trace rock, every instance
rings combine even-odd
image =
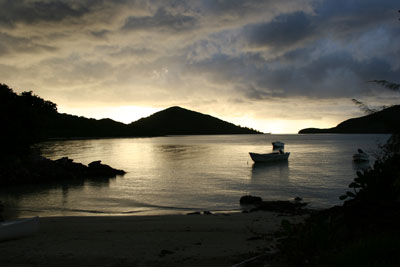
[[[240,204],[243,205],[253,205],[260,204],[262,202],[262,198],[260,197],[248,195],[247,195],[240,197]]]
[[[0,185],[30,184],[49,183],[62,181],[63,182],[82,180],[89,178],[95,179],[102,178],[111,178],[116,176],[125,174],[124,170],[118,170],[104,164],[101,164],[101,161],[96,161],[91,163],[87,166],[80,163],[75,163],[72,159],[65,157],[55,160],[51,160],[35,154],[30,156],[12,159],[0,163]]]
[[[115,169],[105,164],[101,164],[101,162],[99,159],[98,161],[94,161],[88,164],[88,172],[90,176],[103,177],[114,177],[117,175],[124,175],[126,172],[122,170]]]
[[[94,167],[102,165],[101,162],[101,160],[96,160],[98,161],[94,161],[88,164],[89,167]]]
[[[294,200],[297,202],[301,202],[302,200],[302,198],[297,196],[296,198],[295,196]]]
[[[297,197],[296,196],[295,201],[263,201],[261,197],[253,196],[249,195],[245,195],[240,198],[240,205],[251,205],[251,209],[242,211],[244,213],[262,210],[263,211],[269,211],[285,213],[298,214],[302,214],[310,211],[302,208],[307,205],[307,203],[303,203],[301,198]]]
[[[296,202],[286,201],[262,201],[261,203],[257,204],[256,208],[255,208],[250,211],[259,211],[257,210],[270,211],[286,213],[297,214],[307,212],[301,208],[307,205],[307,203]]]

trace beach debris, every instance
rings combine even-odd
[[[202,214],[207,215],[211,215],[212,213],[210,211],[206,210],[202,212],[204,213]]]

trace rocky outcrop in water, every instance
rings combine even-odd
[[[308,204],[300,201],[302,200],[298,198],[294,201],[283,201],[279,200],[275,201],[263,201],[261,197],[255,196],[247,195],[240,198],[240,205],[245,206],[249,206],[249,209],[244,211],[250,212],[257,211],[270,211],[282,213],[297,214],[302,214],[310,211],[303,208]]]
[[[125,171],[112,168],[108,165],[100,163],[102,161],[94,161],[87,166],[83,164],[74,162],[69,157],[64,157],[57,160],[52,160],[36,155],[32,155],[25,158],[16,158],[0,163],[0,185],[27,184],[31,184],[48,183],[60,181],[67,182],[73,180],[93,179],[102,178],[112,178],[118,175],[124,175]]]

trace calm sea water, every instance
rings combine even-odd
[[[76,215],[134,215],[176,213],[184,213],[195,210],[231,210],[240,209],[239,200],[241,196],[248,194],[259,196],[266,200],[291,199],[297,196],[301,197],[313,207],[325,207],[341,203],[338,197],[347,190],[347,186],[355,176],[355,171],[363,166],[352,163],[352,156],[359,147],[371,154],[377,151],[378,145],[387,141],[388,135],[330,135],[231,135],[209,136],[175,136],[152,138],[136,138],[58,141],[46,142],[39,145],[44,156],[55,159],[66,156],[85,164],[97,160],[128,172],[125,176],[102,180],[89,180],[76,184],[64,184],[2,188],[0,192],[0,200],[6,203],[8,217]],[[284,141],[286,152],[291,152],[288,162],[254,165],[247,152],[272,152],[271,141]]]

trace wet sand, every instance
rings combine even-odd
[[[40,218],[40,230],[36,235],[21,239],[0,242],[0,266],[111,266],[232,266],[249,258],[266,253],[274,250],[274,244],[273,233],[279,228],[282,218],[300,222],[304,217],[298,216],[282,216],[277,213],[269,212],[255,212],[251,213],[237,213],[202,215],[127,216],[113,217],[54,217]]]

